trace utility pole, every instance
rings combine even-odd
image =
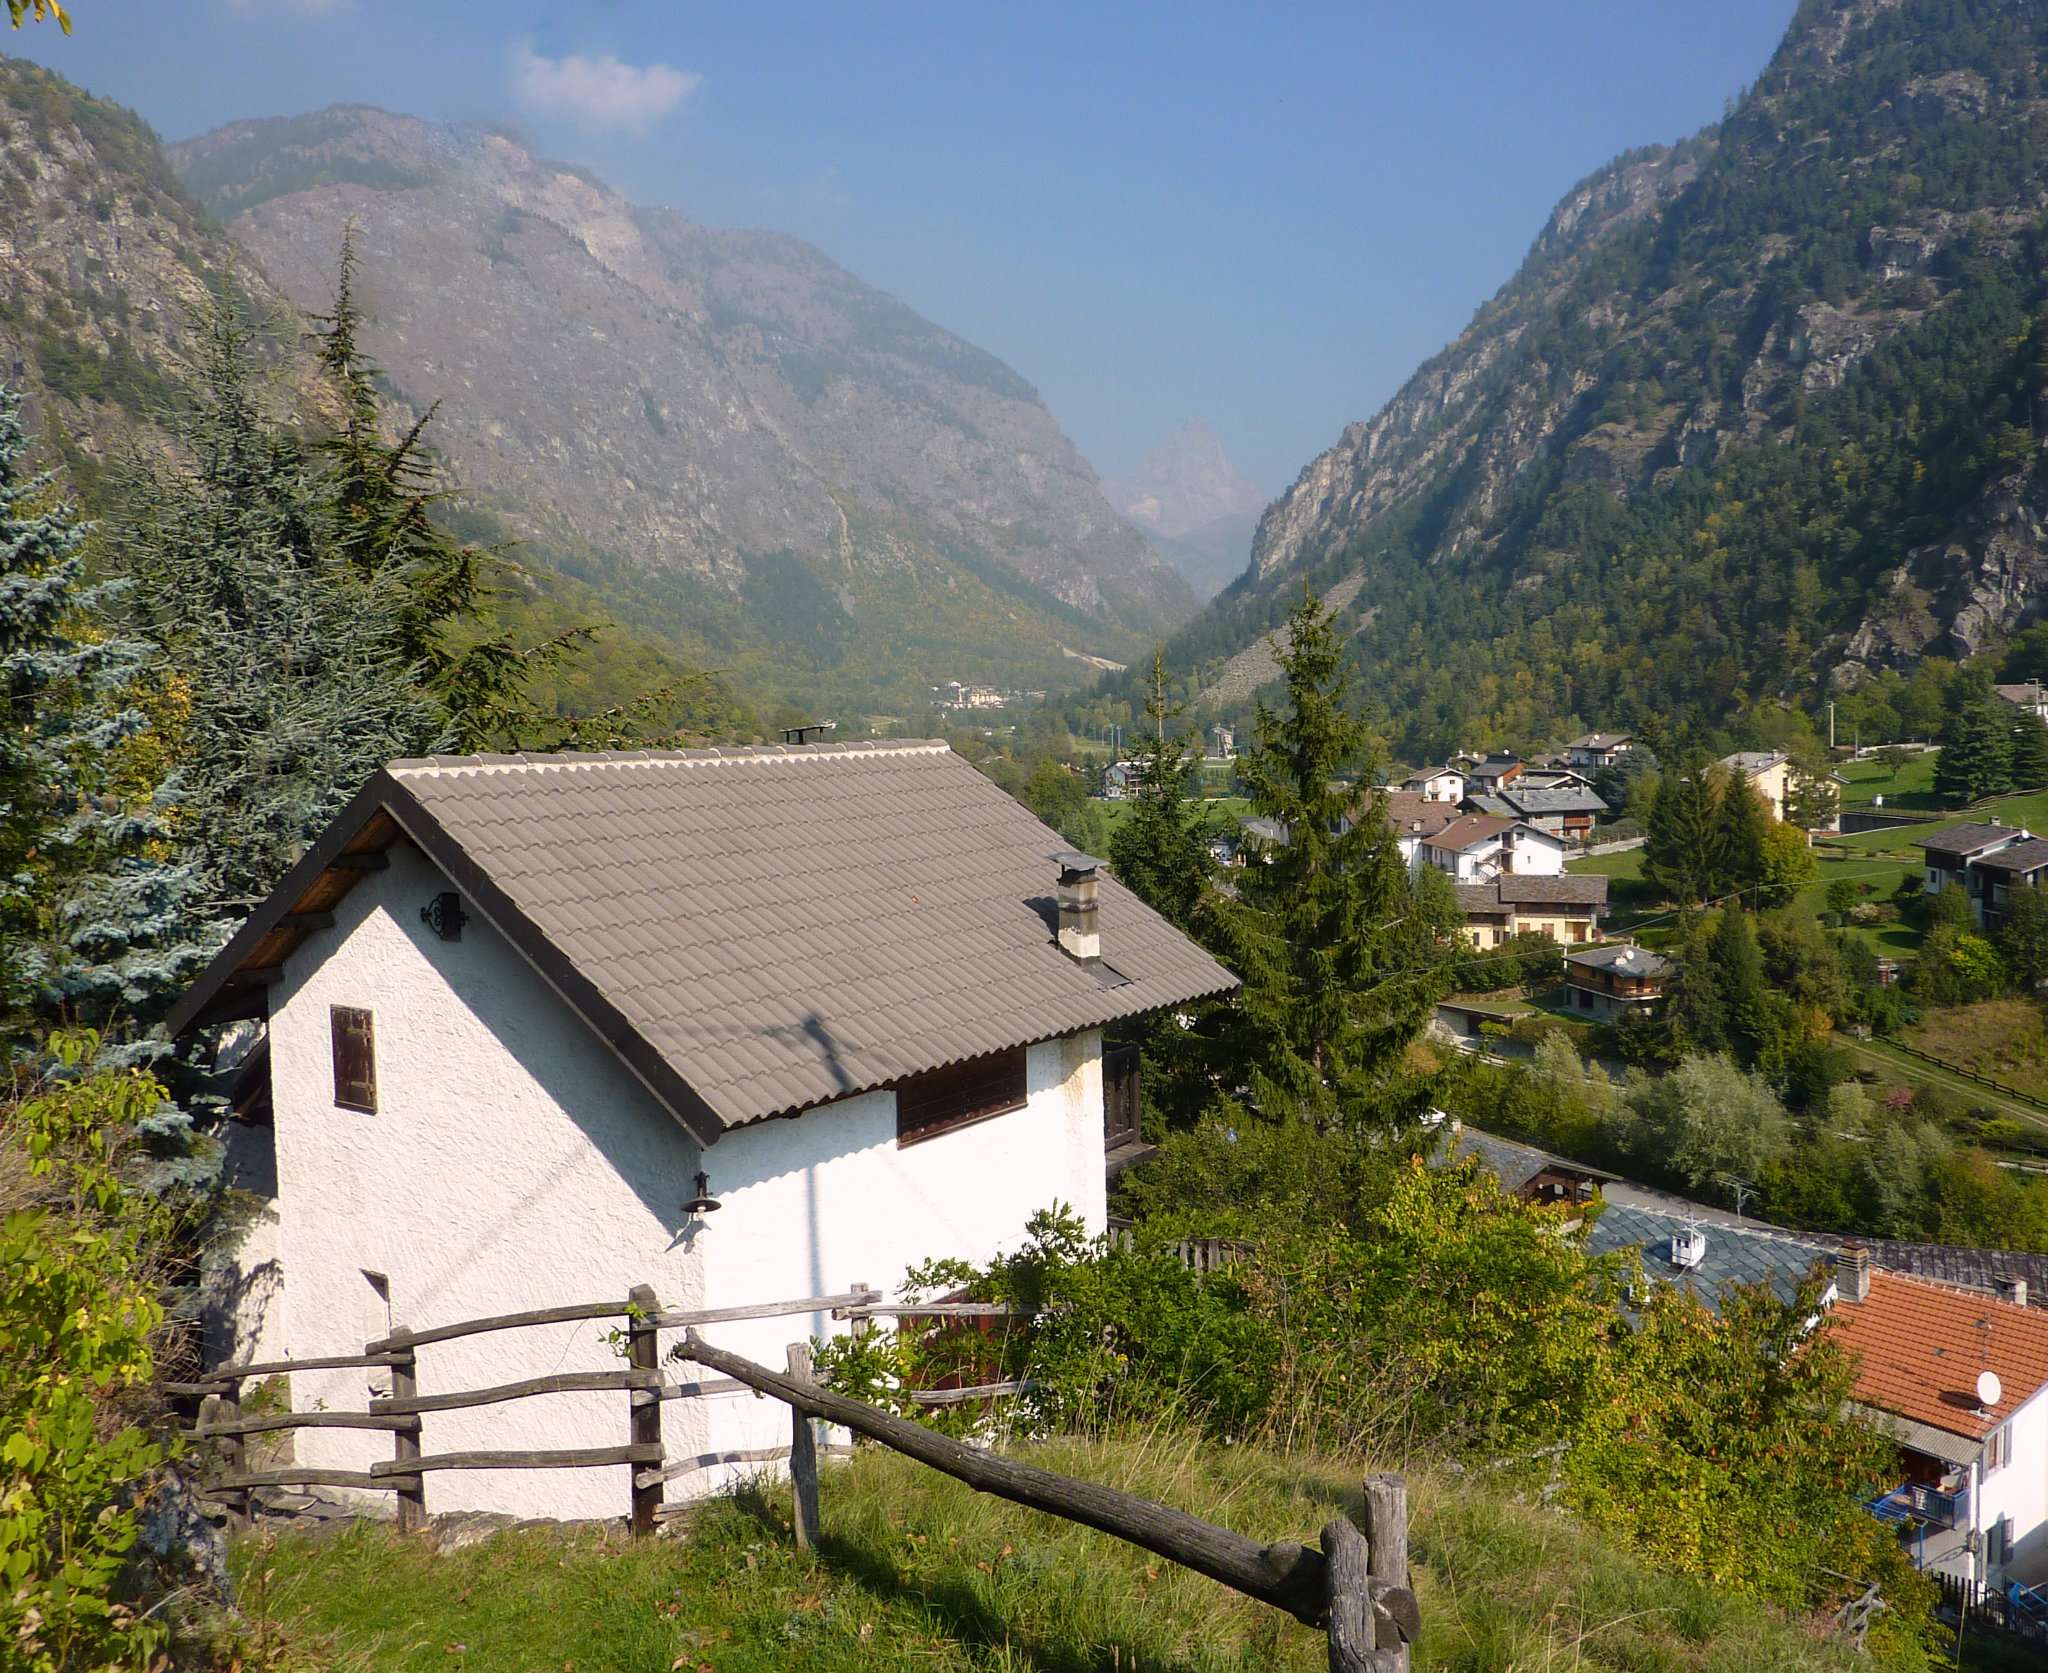
[[[1831,700],[1827,704],[1829,731],[1828,745],[1831,756],[1836,746],[1835,713],[1835,702]]]

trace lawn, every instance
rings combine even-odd
[[[429,1542],[362,1527],[329,1538],[245,1536],[233,1553],[245,1612],[335,1673],[558,1673],[753,1673],[917,1668],[928,1673],[1309,1672],[1328,1666],[1325,1636],[1216,1584],[1118,1541],[993,1500],[892,1453],[869,1452],[824,1474],[822,1551],[814,1557],[792,1551],[783,1489],[707,1503],[688,1520],[683,1537],[633,1544],[616,1533],[518,1529],[442,1554]],[[1412,1476],[1411,1539],[1424,1628],[1414,1667],[1480,1673],[1513,1667],[1723,1673],[1870,1665],[1822,1645],[1798,1622],[1649,1568],[1593,1531],[1470,1480]],[[1355,1512],[1361,1465],[1194,1444],[1160,1432],[1137,1441],[1035,1447],[1035,1461],[1171,1502],[1260,1539],[1313,1539],[1332,1516]]]
[[[1942,805],[1932,792],[1936,754],[1931,751],[1912,755],[1897,772],[1873,757],[1849,763],[1839,769],[1847,782],[1842,788],[1842,804],[1851,808],[1868,808],[1881,793],[1885,806],[1913,810],[1939,810]]]
[[[1221,830],[1234,834],[1239,819],[1250,812],[1250,802],[1247,798],[1232,796],[1213,796],[1199,799],[1199,806]],[[1106,834],[1113,835],[1136,804],[1130,799],[1118,800],[1098,799],[1092,804],[1103,818]]]
[[[2032,999],[2008,998],[1929,1010],[1920,1025],[1904,1034],[1906,1042],[1941,1059],[2030,1092],[2048,1092],[2048,1007]]]

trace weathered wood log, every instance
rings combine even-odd
[[[1377,1632],[1370,1594],[1369,1551],[1367,1540],[1349,1520],[1340,1518],[1327,1524],[1321,1532],[1321,1544],[1326,1563],[1328,1662],[1331,1673],[1392,1673],[1376,1648]]]
[[[710,1378],[697,1381],[671,1384],[665,1383],[655,1388],[636,1388],[632,1396],[634,1403],[656,1403],[738,1392],[751,1392],[744,1383],[728,1378]]]
[[[1000,1382],[953,1389],[921,1390],[910,1391],[909,1399],[920,1406],[941,1406],[962,1403],[969,1400],[1028,1392],[1040,1386],[1036,1381],[1028,1379]]]
[[[670,1310],[657,1313],[653,1321],[658,1329],[687,1329],[703,1325],[797,1315],[805,1313],[830,1313],[837,1318],[841,1308],[854,1306],[866,1299],[877,1299],[879,1292],[854,1291],[845,1293],[706,1310]]]
[[[627,1370],[561,1373],[473,1390],[433,1395],[371,1399],[369,1406],[371,1413],[423,1413],[467,1409],[516,1399],[556,1393],[628,1390],[654,1391],[660,1371],[636,1368]]]
[[[661,1445],[630,1444],[617,1446],[583,1449],[455,1452],[418,1457],[404,1464],[380,1461],[372,1464],[371,1475],[383,1478],[402,1473],[465,1469],[532,1469],[575,1468],[660,1462]]]
[[[396,1507],[398,1531],[402,1534],[423,1532],[427,1525],[423,1478],[413,1469],[422,1453],[419,1416],[413,1415],[411,1430],[397,1432],[394,1437],[394,1474],[405,1476],[405,1484],[399,1487]],[[393,1355],[391,1386],[393,1401],[417,1401],[417,1363],[412,1334],[405,1326],[394,1327],[390,1337]]]
[[[791,1454],[789,1446],[769,1446],[757,1448],[708,1452],[665,1464],[659,1468],[636,1472],[636,1481],[651,1484],[723,1465],[787,1461]]]
[[[416,1432],[420,1426],[416,1416],[326,1411],[267,1413],[262,1416],[203,1422],[194,1432],[199,1439],[308,1428],[320,1428]]]
[[[236,1384],[217,1395],[213,1421],[227,1426],[221,1440],[220,1451],[224,1479],[233,1480],[246,1474],[245,1446],[235,1425],[241,1422],[239,1388]],[[230,1487],[222,1495],[231,1528],[245,1527],[250,1519],[250,1499],[246,1489]]]
[[[389,1367],[395,1358],[379,1344],[379,1351],[353,1355],[222,1365],[209,1372],[205,1380],[210,1384],[302,1371],[349,1368]]]
[[[795,1546],[800,1552],[815,1549],[819,1539],[819,1482],[815,1432],[810,1414],[791,1406],[792,1435],[790,1466],[793,1491],[793,1527]],[[792,1382],[808,1386],[813,1383],[809,1344],[792,1342],[786,1350],[787,1374]]]
[[[1395,1655],[1388,1673],[1408,1673],[1410,1662],[1409,1644],[1419,1633],[1419,1620],[1410,1588],[1407,1497],[1404,1477],[1394,1474],[1376,1474],[1364,1480],[1364,1520],[1369,1553],[1369,1574],[1375,1585],[1376,1640],[1378,1651]]]
[[[417,1347],[487,1332],[626,1315],[629,1303],[622,1301],[599,1301],[532,1310],[465,1321],[417,1332],[411,1336],[411,1346]],[[366,1355],[386,1352],[394,1345],[391,1338],[367,1344]]]
[[[274,1470],[243,1473],[208,1484],[205,1491],[211,1493],[265,1486],[315,1485],[359,1488],[383,1491],[404,1489],[408,1483],[417,1484],[418,1477],[373,1476],[363,1472],[310,1468],[283,1468]]]
[[[628,1297],[634,1307],[628,1324],[628,1357],[634,1369],[652,1381],[659,1381],[659,1347],[657,1329],[652,1320],[659,1310],[658,1296],[649,1285],[635,1286]],[[631,1474],[630,1527],[636,1537],[652,1536],[663,1497],[661,1482],[643,1483],[637,1470]],[[663,1460],[661,1408],[658,1403],[629,1404],[629,1442],[636,1447],[652,1447],[656,1461]]]
[[[155,1385],[161,1392],[172,1395],[196,1396],[203,1397],[223,1393],[231,1384],[231,1379],[217,1379],[193,1382],[187,1381],[164,1381]]]
[[[864,1434],[985,1492],[1093,1527],[1205,1574],[1316,1626],[1326,1606],[1324,1557],[1292,1543],[1266,1546],[1175,1509],[1115,1489],[1064,1477],[1039,1468],[966,1447],[919,1425],[814,1385],[802,1385],[734,1353],[711,1346],[693,1333],[687,1340],[686,1356],[745,1382],[820,1419]]]
[[[1028,1319],[1036,1316],[1035,1311],[998,1303],[952,1302],[943,1303],[835,1307],[833,1317],[838,1318],[858,1317],[869,1318],[1011,1318]]]

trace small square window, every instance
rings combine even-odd
[[[910,1145],[1025,1106],[1027,1099],[1026,1051],[1021,1047],[923,1074],[900,1084],[896,1090],[898,1145]]]
[[[330,1007],[333,1069],[333,1101],[339,1107],[366,1113],[377,1112],[376,1071],[373,1014],[366,1008],[335,1006]]]

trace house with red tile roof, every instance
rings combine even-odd
[[[1899,1445],[1899,1484],[1872,1504],[1877,1513],[1899,1523],[1919,1566],[1953,1576],[1970,1587],[2002,1591],[2012,1582],[2034,1587],[2048,1582],[2048,1311],[2026,1306],[2024,1287],[2009,1297],[1987,1295],[1872,1267],[1867,1249],[1847,1243],[1835,1255],[1837,1297],[1822,1326],[1853,1360],[1855,1404]]]

